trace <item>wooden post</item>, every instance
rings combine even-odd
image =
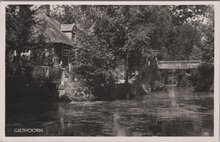
[[[71,70],[69,60],[69,55],[68,57],[68,69],[69,73]]]
[[[46,76],[45,74],[46,79],[49,79],[49,67],[46,67]]]

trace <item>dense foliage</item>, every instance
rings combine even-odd
[[[208,91],[213,90],[214,82],[214,16],[213,7],[207,7],[204,11],[204,16],[206,19],[205,24],[201,24],[198,26],[198,30],[201,34],[200,45],[201,50],[200,51],[202,63],[200,67],[194,72],[193,73],[191,77],[192,83],[194,87],[195,91]]]
[[[63,24],[75,23],[73,41],[77,48],[73,52],[71,59],[73,69],[71,73],[74,77],[80,80],[84,87],[77,87],[80,89],[85,87],[91,93],[103,98],[103,94],[110,96],[115,93],[115,89],[119,88],[116,82],[124,79],[125,87],[132,88],[128,85],[135,77],[136,83],[140,86],[144,85],[143,89],[147,92],[149,87],[155,90],[159,90],[163,84],[162,80],[164,80],[171,72],[161,72],[162,79],[159,77],[159,72],[155,69],[157,60],[202,60],[203,64],[195,71],[191,75],[191,77],[184,77],[185,72],[176,72],[175,76],[181,81],[182,78],[186,79],[190,78],[193,85],[196,91],[208,91],[213,84],[214,58],[214,11],[212,6],[200,5],[168,5],[164,6],[136,5],[56,5],[51,6],[51,17]],[[11,5],[6,8],[6,62],[7,78],[19,77],[14,73],[19,70],[20,62],[20,53],[33,42],[41,44],[44,40],[40,30],[44,28],[36,18],[36,12],[37,8],[30,5]],[[48,65],[53,62],[41,57],[44,51],[39,50],[39,56],[36,57],[39,63],[44,63]],[[13,49],[16,49],[18,55],[16,60],[13,59]],[[72,84],[76,88],[79,84]]]
[[[75,34],[76,36],[76,43],[79,49],[77,53],[77,60],[82,67],[88,66],[86,67],[87,73],[92,74],[85,77],[94,76],[96,79],[105,76],[113,75],[113,73],[109,74],[109,72],[114,72],[118,65],[122,64],[125,68],[125,82],[127,83],[134,71],[147,72],[147,65],[152,59],[156,57],[160,60],[189,60],[196,59],[202,60],[205,62],[213,63],[214,52],[213,51],[214,47],[212,39],[213,37],[213,24],[209,21],[213,19],[213,6],[195,6],[191,5],[169,6],[105,6],[90,6],[86,5],[82,6],[75,6],[63,5],[61,6],[53,6],[54,10],[51,14],[59,21],[65,23],[75,22],[77,29]],[[107,78],[105,78],[97,84],[101,84],[107,82]],[[206,42],[203,40],[210,40]],[[180,76],[177,73],[176,76]]]
[[[6,71],[7,69],[6,76],[7,80],[22,80],[21,73],[21,53],[29,47],[34,43],[38,43],[38,46],[44,42],[44,38],[43,34],[44,26],[40,20],[36,18],[37,12],[37,10],[33,8],[33,5],[10,5],[6,7],[6,64]]]
[[[214,85],[213,87],[214,79],[214,69],[213,65],[207,64],[205,63],[201,65],[196,71],[192,72],[191,78],[190,79],[192,80],[192,84],[194,87],[195,91],[210,91],[210,89],[213,89]]]

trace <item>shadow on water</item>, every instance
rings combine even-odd
[[[21,110],[16,112],[11,111],[6,117],[6,136],[26,136],[34,134],[24,133],[14,133],[14,128],[43,128],[43,133],[35,134],[34,135],[49,136],[213,136],[213,93],[204,93],[190,92],[190,91],[175,87],[168,87],[168,92],[154,92],[150,95],[137,97],[130,100],[102,101],[90,102],[55,103],[50,103],[39,106],[37,110],[31,108],[27,111]]]

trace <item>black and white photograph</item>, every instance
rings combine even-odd
[[[5,68],[4,72],[5,92],[4,96],[5,108],[4,137],[45,137],[52,136],[63,137],[67,136],[76,137],[174,137],[214,137],[215,117],[215,102],[216,97],[215,76],[216,61],[215,52],[215,4],[152,4],[104,4],[91,4],[57,3],[37,4],[33,3],[26,4],[8,4],[4,6],[5,24],[5,39],[4,56]]]

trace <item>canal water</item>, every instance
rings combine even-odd
[[[87,102],[77,102],[53,104],[46,104],[33,108],[21,108],[16,111],[8,113],[6,116],[6,136],[27,136],[31,135],[50,136],[213,136],[213,93],[202,93],[194,92],[172,86],[170,86],[166,92],[154,92],[149,95],[136,97],[128,100],[105,101]],[[19,128],[38,128],[43,131],[33,133],[16,131]]]

